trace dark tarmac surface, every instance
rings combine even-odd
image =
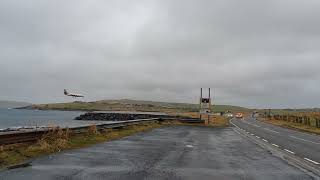
[[[44,157],[34,160],[31,167],[9,170],[0,172],[0,179],[14,180],[29,179],[35,180],[50,179],[128,179],[132,180],[151,179],[199,179],[203,180],[210,179],[225,180],[239,179],[248,180],[257,180],[261,179],[266,180],[278,180],[294,179],[298,180],[311,179],[308,175],[296,168],[287,164],[285,161],[274,156],[265,150],[253,143],[243,136],[238,134],[231,128],[217,128],[182,126],[176,127],[166,127],[157,129],[118,140],[97,145],[87,148],[68,151],[49,156]]]
[[[296,155],[302,158],[306,158],[310,159],[315,162],[319,167],[320,163],[320,136],[318,135],[310,134],[302,132],[295,130],[284,128],[270,124],[259,121],[254,118],[247,118],[243,120],[235,119],[231,121],[239,127],[259,137],[268,141],[269,143],[278,145],[280,149],[292,151]]]

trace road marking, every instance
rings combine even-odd
[[[70,156],[75,156],[75,154],[66,153],[63,155]]]
[[[190,148],[194,147],[191,145],[186,145],[186,147]]]
[[[262,126],[260,126],[246,121],[242,121],[245,123],[253,126],[260,127]]]
[[[278,147],[280,146],[276,144],[272,144],[273,146]]]
[[[230,123],[239,129],[241,129],[241,128],[232,122],[232,120],[230,120]],[[248,134],[250,133],[246,131]],[[244,129],[244,131],[245,131],[245,130]]]
[[[315,142],[311,141],[301,138],[294,136],[290,136],[290,137],[300,140],[307,142],[316,144],[320,144],[320,143]]]
[[[275,133],[279,133],[279,132],[266,128],[262,128],[264,129]]]
[[[292,154],[296,154],[295,153],[287,149],[283,149],[286,151]]]
[[[240,129],[242,129],[231,121],[233,120],[230,120],[230,123],[236,127]]]
[[[237,134],[242,135],[238,130],[234,129],[233,129]]]
[[[317,165],[319,165],[320,163],[317,162],[307,158],[304,158],[304,159]]]
[[[260,139],[260,137],[258,136],[255,137]]]
[[[241,121],[244,123],[251,125],[254,125],[252,123],[245,121]]]
[[[269,142],[267,140],[263,139],[261,139],[265,142]]]

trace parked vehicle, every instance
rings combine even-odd
[[[225,113],[224,116],[227,117],[233,118],[235,116],[231,113]]]
[[[235,117],[238,118],[243,118],[243,114],[241,113],[236,113]]]

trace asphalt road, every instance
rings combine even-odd
[[[242,120],[236,119],[231,120],[232,123],[243,129],[247,131],[247,133],[253,136],[262,140],[270,143],[274,146],[286,151],[314,164],[320,167],[320,136],[312,134],[306,133],[301,132],[266,123],[259,121],[254,118],[247,118]]]
[[[33,179],[31,180],[54,179],[128,179],[132,180],[151,179],[179,179],[184,180],[189,179],[214,180],[212,179],[223,180],[237,180],[241,179],[246,180],[296,180],[313,179],[295,167],[291,166],[281,159],[274,156],[266,150],[255,144],[243,135],[238,134],[234,128],[215,128],[183,126],[167,127],[152,130],[152,131],[138,134],[118,140],[104,143],[87,148],[63,152],[53,155],[40,158],[34,160],[31,167],[8,170],[0,172],[0,179],[10,180]]]

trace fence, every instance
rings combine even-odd
[[[298,123],[306,125],[313,127],[320,128],[320,117],[316,116],[308,115],[271,115],[267,115],[266,118],[272,119],[285,121],[289,122]]]

